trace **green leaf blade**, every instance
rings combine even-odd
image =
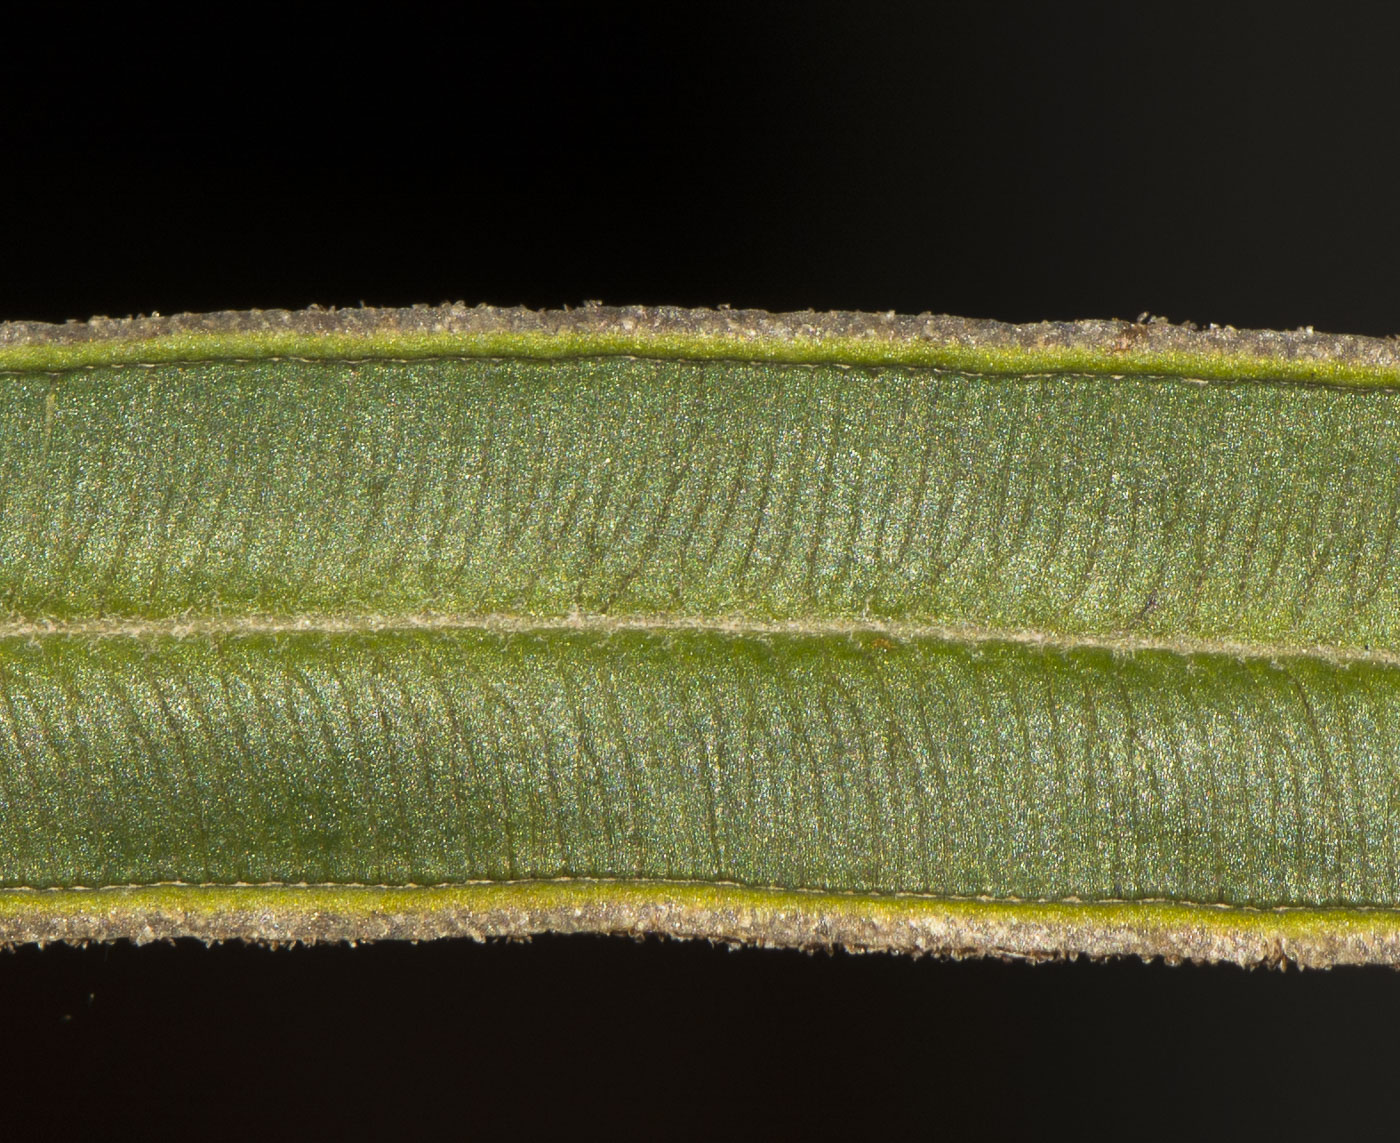
[[[757,638],[695,631],[499,633],[458,631],[192,639],[63,639],[4,644],[0,678],[13,732],[0,741],[6,812],[0,819],[0,884],[42,887],[190,882],[428,884],[557,878],[696,882],[999,899],[1167,900],[1255,907],[1391,905],[1400,895],[1395,838],[1400,670],[1363,663],[1237,661],[1222,657],[891,640],[875,636]],[[37,820],[25,783],[48,794],[46,819]]]
[[[9,382],[0,447],[8,494],[0,514],[0,595],[18,619],[235,614],[595,614],[802,621],[863,618],[978,629],[1355,648],[1394,645],[1400,620],[1400,397],[1388,390],[1314,388],[1272,383],[1206,385],[1165,377],[974,376],[906,367],[872,369],[610,359],[576,361],[269,362],[88,370]]]
[[[362,318],[238,316],[47,332],[0,326],[0,421],[0,933],[12,940],[162,934],[329,938],[591,929],[789,943],[1032,956],[1121,952],[1318,964],[1400,959],[1400,877],[1395,850],[1400,774],[1400,375],[1392,346],[1351,339],[1114,327],[992,327],[939,319],[725,317],[680,311],[521,316],[451,310]]]

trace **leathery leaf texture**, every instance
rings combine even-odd
[[[1400,959],[1400,366],[1388,342],[1112,323],[1025,327],[926,319],[594,309],[557,314],[448,309],[245,315],[0,329],[0,939],[183,935],[281,940],[593,929],[768,943],[1034,956],[1115,953],[1316,964]]]

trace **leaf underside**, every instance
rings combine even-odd
[[[593,344],[461,332],[419,354],[388,343],[326,357],[326,330],[185,346],[183,362],[133,334],[105,341],[1,327],[0,418],[0,939],[181,935],[279,940],[506,933],[582,928],[774,943],[1033,956],[1112,953],[1318,964],[1400,958],[1400,395],[1377,347],[1349,345],[1317,368],[1327,384],[1298,379],[1297,353],[1245,363],[1202,340],[1190,376],[1124,366],[1119,342],[1095,331],[1070,372],[1004,347],[1018,332],[983,331],[978,369],[926,362],[948,346],[911,336],[842,361],[761,335],[705,353],[598,311]]]

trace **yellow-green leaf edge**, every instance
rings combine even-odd
[[[1393,964],[1400,958],[1400,913],[1388,910],[1324,909],[1251,910],[1161,902],[1094,903],[963,900],[759,889],[734,885],[559,880],[430,887],[316,886],[161,886],[0,891],[0,939],[8,943],[104,941],[123,938],[141,942],[191,937],[208,942],[236,939],[275,944],[454,937],[522,939],[549,932],[650,936],[816,951],[834,949],[957,958],[986,956],[1035,961],[1122,956],[1277,967],[1328,968],[1340,965]]]
[[[1279,332],[1181,326],[1157,320],[1050,322],[1020,325],[948,316],[810,312],[777,314],[748,310],[586,306],[572,310],[542,311],[456,304],[435,307],[279,310],[107,319],[53,325],[27,322],[0,323],[0,371],[62,371],[92,366],[287,357],[326,360],[369,358],[494,357],[562,358],[607,355],[869,366],[902,364],[994,373],[1154,374],[1227,381],[1259,378],[1338,385],[1400,386],[1400,340],[1300,331]]]

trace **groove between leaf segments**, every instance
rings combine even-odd
[[[399,631],[451,632],[455,630],[520,635],[576,632],[597,635],[631,632],[652,633],[659,635],[714,634],[753,639],[885,638],[899,642],[927,641],[971,645],[1010,645],[1067,652],[1093,650],[1126,655],[1143,652],[1195,656],[1217,656],[1243,660],[1312,660],[1338,665],[1361,663],[1400,668],[1400,651],[1324,646],[1298,646],[1202,638],[1085,635],[1030,629],[1005,630],[964,625],[944,625],[863,619],[794,620],[774,621],[737,617],[572,614],[565,616],[533,616],[496,613],[477,615],[420,613],[395,615],[345,615],[136,618],[106,618],[82,620],[13,620],[0,622],[0,640],[36,641],[49,638],[108,639],[205,639],[299,635],[349,636]]]
[[[596,351],[558,356],[535,353],[446,353],[420,356],[366,355],[317,357],[292,354],[222,357],[213,356],[133,361],[100,361],[54,368],[0,368],[0,379],[43,377],[56,379],[96,372],[150,371],[210,366],[299,364],[326,366],[469,364],[499,365],[517,363],[559,365],[593,362],[622,361],[703,366],[752,366],[775,365],[789,369],[863,371],[897,370],[904,372],[986,379],[1001,378],[1018,380],[1077,379],[1121,381],[1130,379],[1198,387],[1235,388],[1264,386],[1395,397],[1400,394],[1400,384],[1368,383],[1269,375],[1266,369],[1246,377],[1198,376],[1155,363],[1132,367],[1117,362],[1112,369],[1097,370],[1080,365],[1023,369],[1010,364],[1003,368],[980,368],[949,363],[902,361],[787,360],[740,353],[718,355]]]

